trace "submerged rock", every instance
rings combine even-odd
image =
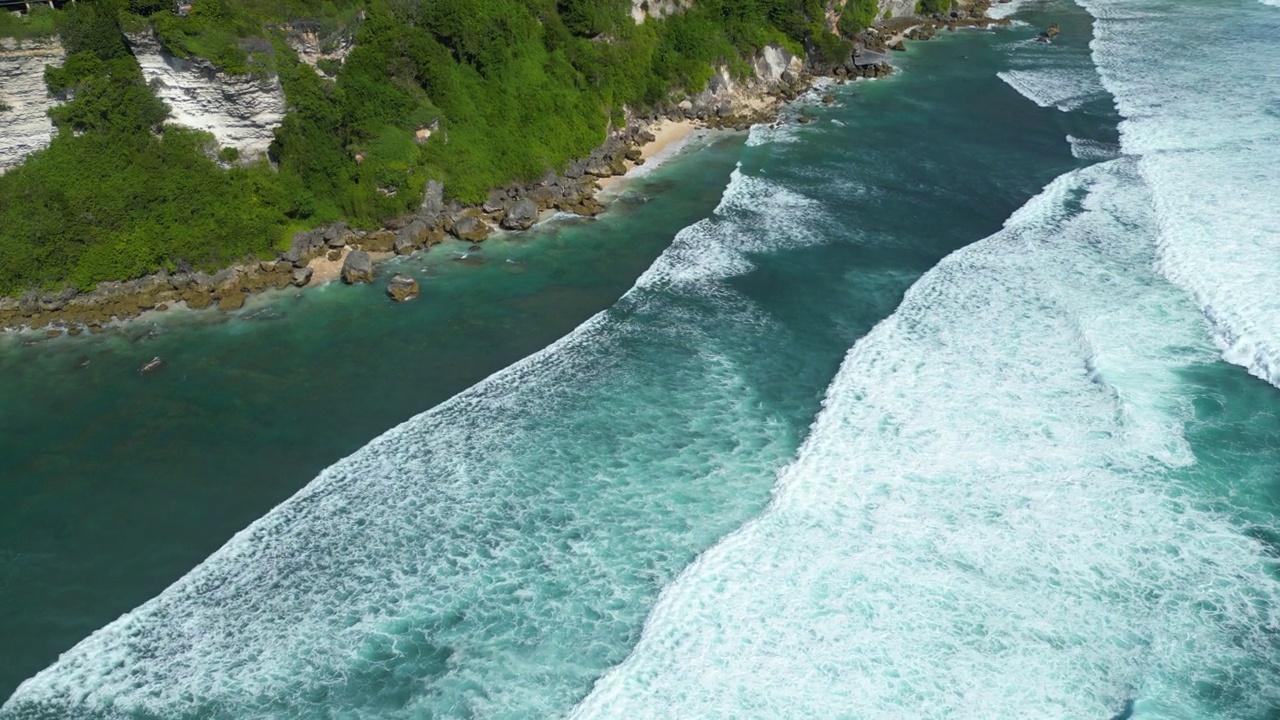
[[[341,277],[343,282],[347,284],[367,283],[373,281],[373,269],[372,260],[368,253],[362,250],[357,250],[348,254],[341,269]]]
[[[414,278],[404,275],[396,275],[391,280],[387,288],[388,295],[396,302],[403,302],[418,297],[420,293],[420,288],[418,283]]]
[[[144,374],[150,374],[156,372],[164,367],[166,363],[160,356],[155,356],[139,368],[139,373]]]

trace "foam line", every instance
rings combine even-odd
[[[1280,185],[1280,88],[1272,70],[1280,61],[1275,38],[1280,29],[1280,15],[1255,3],[1189,3],[1170,13],[1167,5],[1152,1],[1078,0],[1096,18],[1092,57],[1126,121],[1122,125],[1123,152],[1141,157],[1141,173],[1153,192],[1159,218],[1161,261],[1164,274],[1194,297],[1215,334],[1223,357],[1275,385],[1280,385],[1280,300],[1274,268],[1280,267],[1280,204],[1275,201],[1275,189]]]
[[[661,597],[636,648],[575,710],[573,718],[761,717],[1108,718],[1127,710],[1136,718],[1257,717],[1280,700],[1279,645],[1270,628],[1280,627],[1280,581],[1268,572],[1267,550],[1224,517],[1197,504],[1178,478],[1195,461],[1180,431],[1189,411],[1180,372],[1213,356],[1194,306],[1154,272],[1158,218],[1133,159],[1120,159],[1062,177],[1011,218],[1003,232],[950,256],[912,287],[898,311],[853,347],[828,392],[825,407],[767,511],[702,556]],[[1218,683],[1226,714],[1214,714],[1197,688],[1201,682]]]
[[[763,404],[741,363],[768,347],[785,357],[771,319],[722,281],[751,266],[746,254],[812,242],[823,213],[798,192],[740,171],[735,173],[714,216],[682,231],[671,248],[615,307],[590,319],[566,338],[387,433],[325,471],[301,491],[257,521],[163,593],[82,641],[46,670],[25,681],[0,710],[0,718],[270,718],[281,717],[415,718],[434,715],[550,717],[565,713],[599,674],[623,658],[658,592],[701,550],[754,514],[798,441]]]

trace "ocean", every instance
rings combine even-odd
[[[894,56],[901,71],[887,80],[823,88],[801,103],[817,119],[704,140],[630,186],[604,219],[544,227],[534,238],[486,247],[480,268],[435,253],[403,263],[428,281],[417,305],[391,306],[376,288],[335,288],[262,299],[230,323],[205,313],[133,326],[128,335],[0,347],[3,453],[20,480],[5,485],[4,573],[2,634],[17,688],[0,718],[848,717],[1274,719],[1280,706],[1280,332],[1274,274],[1280,260],[1280,84],[1273,82],[1280,9],[1252,0],[1176,3],[1153,0],[1049,0],[1014,6],[1012,29],[956,32]],[[170,363],[153,377],[134,370],[154,353]],[[1050,21],[1063,27],[1053,44],[1034,41]]]

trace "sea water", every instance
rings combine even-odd
[[[1277,706],[1277,472],[1280,455],[1274,388],[1219,358],[1223,353],[1265,376],[1268,339],[1257,301],[1224,302],[1176,272],[1195,265],[1229,278],[1231,257],[1210,253],[1182,266],[1148,152],[1132,150],[1134,117],[1117,139],[1111,99],[1131,104],[1107,69],[1107,19],[1089,51],[1090,17],[1070,4],[1024,6],[1012,31],[962,33],[911,49],[894,79],[831,89],[836,106],[811,108],[817,123],[752,130],[714,212],[683,229],[620,301],[551,346],[385,434],[335,465],[151,601],[93,634],[18,689],[0,717],[1039,717],[1266,718]],[[1249,1],[1240,28],[1262,31],[1271,8]],[[1065,30],[1052,46],[1032,38],[1051,19]]]

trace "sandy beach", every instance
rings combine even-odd
[[[642,161],[647,162],[671,146],[684,140],[698,128],[691,120],[679,120],[663,119],[657,126],[650,129],[656,139],[640,148]],[[637,164],[627,160],[627,174],[599,179],[598,184],[602,190],[606,190],[626,180]]]
[[[308,262],[308,267],[312,269],[313,273],[310,285],[316,285],[332,281],[340,278],[342,265],[347,255],[351,250],[350,245],[342,248],[342,254],[335,260],[329,260],[326,255],[318,257]],[[393,253],[385,252],[368,253],[375,264],[393,256]]]

